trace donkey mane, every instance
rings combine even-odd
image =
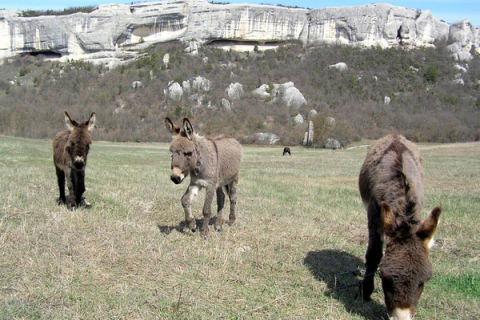
[[[386,153],[390,151],[395,152],[397,156],[394,163],[392,170],[394,177],[392,178],[398,178],[402,186],[405,196],[405,202],[400,202],[392,203],[393,210],[396,212],[403,212],[404,221],[407,225],[408,230],[410,230],[412,225],[416,225],[420,223],[418,212],[422,209],[418,201],[416,192],[419,191],[414,188],[411,174],[409,171],[413,170],[408,166],[412,164],[407,160],[415,158],[410,150],[402,143],[397,140],[394,140],[386,151]],[[394,206],[398,204],[398,208]]]

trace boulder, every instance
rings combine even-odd
[[[308,113],[308,117],[309,119],[314,117],[318,114],[316,110],[314,109],[310,110]]]
[[[294,123],[296,124],[300,124],[304,123],[304,119],[302,115],[301,114],[297,114],[294,118]]]
[[[272,96],[271,95],[268,91],[269,90],[269,86],[267,84],[263,84],[258,88],[253,90],[252,92],[252,96],[256,98],[258,98],[264,100],[268,97]]]
[[[232,83],[227,87],[225,91],[226,91],[229,97],[233,100],[237,100],[241,99],[244,95],[244,92],[243,87],[240,83],[236,82],[238,83]]]
[[[143,83],[140,81],[133,81],[131,87],[134,89],[142,88],[143,87]]]
[[[200,76],[198,76],[192,80],[192,90],[196,92],[209,92],[211,89],[211,84],[210,80]]]
[[[273,98],[271,103],[283,102],[286,106],[298,108],[303,105],[308,103],[300,91],[295,87],[293,82],[287,82],[283,84],[274,84],[273,89],[271,94]]]
[[[324,148],[329,149],[335,150],[341,148],[341,145],[339,141],[334,139],[329,138],[325,141],[324,146]]]
[[[231,111],[232,108],[231,105],[230,101],[224,98],[222,98],[221,101],[221,105],[224,110]]]
[[[338,62],[338,63],[331,65],[327,66],[331,69],[335,69],[342,72],[348,70],[348,67],[346,63],[342,62]]]
[[[177,102],[180,101],[184,93],[182,88],[178,82],[170,81],[167,87],[164,91],[165,96],[169,99]]]
[[[276,134],[270,133],[265,133],[259,132],[261,133],[256,133],[249,139],[252,140],[252,137],[254,141],[266,144],[273,145],[277,143],[280,139],[279,138]]]

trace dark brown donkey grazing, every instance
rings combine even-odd
[[[286,153],[287,154],[288,153],[291,157],[291,151],[289,147],[285,147],[283,150],[283,155],[284,157]]]
[[[54,138],[53,143],[53,156],[60,195],[58,199],[58,204],[65,204],[73,211],[79,206],[85,206],[88,204],[82,196],[85,190],[85,171],[90,144],[92,143],[91,132],[95,127],[95,114],[93,111],[88,120],[79,123],[71,118],[67,112],[65,112],[65,122],[68,129],[57,133]],[[68,202],[65,193],[65,180],[67,181],[67,185],[69,192]]]
[[[208,139],[197,134],[188,118],[183,118],[183,127],[181,128],[174,124],[170,119],[166,117],[165,122],[167,128],[173,135],[170,150],[172,154],[171,167],[172,171],[171,180],[176,184],[180,184],[190,173],[191,181],[181,201],[185,214],[185,220],[189,229],[196,231],[196,222],[191,212],[190,206],[194,198],[202,188],[207,189],[203,209],[203,224],[201,228],[202,235],[206,235],[209,230],[209,222],[213,197],[216,191],[217,199],[217,216],[214,228],[219,231],[224,223],[222,215],[224,206],[225,196],[223,189],[224,187],[230,199],[230,205],[229,224],[231,225],[235,222],[236,216],[235,212],[241,155],[241,145],[234,138],[225,136],[212,139]]]
[[[369,240],[366,255],[366,272],[359,289],[363,300],[369,301],[374,288],[374,275],[379,265],[386,307],[389,317],[396,320],[412,319],[425,282],[429,280],[432,274],[432,266],[429,260],[429,249],[433,243],[433,237],[441,211],[440,207],[435,207],[425,221],[421,224],[421,212],[423,205],[423,172],[420,155],[415,145],[404,137],[400,135],[389,135],[373,143],[368,151],[359,176],[359,185],[360,193],[368,214],[368,222]],[[385,253],[382,260],[383,243],[386,239]]]

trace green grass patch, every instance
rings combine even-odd
[[[439,275],[435,276],[432,281],[431,285],[437,287],[442,290],[447,291],[454,291],[468,297],[476,299],[480,296],[480,273],[466,273],[456,276],[447,276]]]

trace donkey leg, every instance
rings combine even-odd
[[[75,197],[75,201],[77,206],[81,206],[83,203],[87,203],[82,198],[83,193],[85,192],[85,173],[82,169],[82,171],[77,171],[75,172],[76,176],[75,182],[76,180]]]
[[[220,231],[222,227],[224,221],[223,220],[223,212],[225,200],[225,195],[222,187],[218,187],[216,191],[217,197],[217,218],[215,224],[215,229],[216,231]]]
[[[365,258],[366,262],[365,263],[366,269],[364,278],[360,285],[360,295],[364,301],[369,301],[374,288],[374,277],[379,264],[383,256],[383,238],[382,240],[383,231],[381,227],[380,211],[376,201],[371,201],[368,207],[368,218],[369,240]]]
[[[58,204],[64,204],[66,203],[65,188],[65,175],[64,171],[59,168],[60,167],[55,166],[56,170],[57,180],[59,189],[59,193]]]
[[[190,185],[181,199],[182,206],[184,209],[185,217],[185,221],[188,228],[193,232],[195,232],[197,227],[196,226],[196,222],[191,212],[191,204],[196,196],[198,195],[199,188],[198,187],[194,185]]]
[[[377,269],[381,259],[383,255],[382,248],[382,241],[379,235],[375,234],[369,236],[369,242],[365,258],[366,260],[365,264],[366,268],[365,275],[363,280],[360,284],[361,286],[360,295],[364,301],[369,301],[372,293],[374,289],[374,281],[375,273]]]
[[[211,215],[211,207],[216,188],[214,183],[212,183],[212,186],[207,187],[206,190],[206,195],[204,204],[203,209],[203,218],[204,216],[203,223],[201,229],[201,234],[203,235],[207,235],[209,231],[209,222]]]
[[[67,207],[74,211],[76,210],[76,199],[75,194],[76,178],[74,170],[73,170],[69,168],[66,173],[67,186],[69,191],[69,196],[67,204]]]
[[[228,187],[230,203],[230,209],[229,220],[228,224],[231,225],[235,224],[236,218],[236,212],[237,192],[238,178],[232,182]]]

